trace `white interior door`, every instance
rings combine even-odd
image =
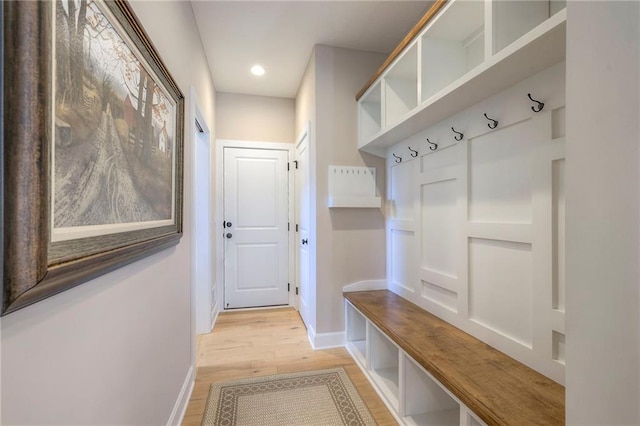
[[[309,175],[310,171],[309,164],[309,137],[307,131],[302,138],[296,145],[296,168],[295,172],[296,202],[296,251],[296,280],[297,292],[296,303],[301,316],[305,324],[309,324],[309,317],[310,291],[309,287],[310,261],[309,231],[310,225],[310,182]]]
[[[224,148],[224,265],[225,309],[251,307],[282,305],[288,304],[288,152],[283,150],[233,148]]]

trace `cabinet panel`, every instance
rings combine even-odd
[[[413,185],[414,179],[414,165],[415,161],[402,162],[391,167],[390,174],[390,191],[388,191],[391,208],[391,217],[394,219],[406,219],[413,220],[415,216],[414,193],[414,189]]]
[[[456,178],[421,185],[422,253],[421,267],[453,277],[457,277],[458,255],[458,247],[457,243],[459,231],[457,209],[457,193],[458,187]]]
[[[564,312],[566,308],[565,260],[565,159],[554,160],[552,164],[552,228],[553,273],[552,282],[553,289],[552,300],[552,308]]]
[[[527,120],[520,123],[492,132],[469,141],[469,220],[479,222],[531,223],[532,217],[531,200],[532,196],[531,153],[535,142],[533,126],[531,120]]]
[[[532,258],[531,245],[520,243],[471,238],[469,242],[469,309],[470,319],[528,348],[532,348]]]
[[[397,230],[392,229],[390,232],[390,241],[391,267],[390,276],[393,284],[404,288],[410,291],[414,291],[413,274],[412,272],[415,267],[417,259],[414,250],[412,249],[414,236],[413,232]]]

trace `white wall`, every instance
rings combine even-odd
[[[384,200],[385,160],[357,151],[357,107],[355,95],[387,57],[381,54],[317,45],[314,50],[316,68],[315,106],[316,118],[315,128],[316,202],[317,233],[316,252],[318,265],[316,279],[317,333],[326,333],[344,330],[344,315],[342,289],[345,285],[358,281],[372,279],[383,279],[385,275],[385,230],[384,213],[382,209],[354,209],[350,208],[328,209],[328,165],[335,165],[376,167],[380,195]]]
[[[295,137],[294,131],[295,115],[295,101],[292,99],[261,96],[256,96],[218,92],[216,96],[216,123],[217,121],[216,135],[217,139],[229,139],[294,143]]]
[[[640,379],[639,240],[640,234],[639,183],[640,51],[640,10],[638,2],[571,2],[567,10],[567,182],[566,214],[567,232],[566,403],[568,424],[639,424]]]
[[[190,260],[191,254],[191,204],[192,142],[188,124],[185,133],[185,164],[184,235],[179,245],[4,317],[1,324],[2,424],[166,424],[191,368]],[[145,2],[133,2],[133,8],[185,96],[186,122],[190,124],[189,87],[194,86],[203,112],[210,126],[214,124],[214,89],[189,2]],[[173,29],[167,32],[168,21]]]

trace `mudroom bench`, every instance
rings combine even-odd
[[[565,394],[564,387],[397,295],[387,290],[344,292],[347,349],[365,373],[400,424],[421,425],[560,425],[565,423]]]

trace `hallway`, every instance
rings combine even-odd
[[[337,367],[344,367],[377,422],[381,426],[397,424],[370,384],[344,348],[313,351],[308,341],[306,331],[297,311],[292,308],[227,312],[219,315],[212,333],[198,336],[197,347],[197,375],[194,389],[182,425],[200,425],[211,383],[232,380],[241,378]]]

